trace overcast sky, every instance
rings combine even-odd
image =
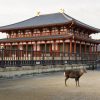
[[[2,26],[10,24],[24,20],[29,18],[35,16],[36,12],[39,11],[42,13],[40,14],[52,13],[59,12],[59,9],[63,8],[65,11],[65,13],[85,23],[95,27],[98,28],[100,28],[100,0],[0,0],[0,26]],[[93,34],[93,38],[100,39],[100,35],[98,34],[94,35]],[[6,35],[2,34],[1,33],[0,38],[4,38],[5,36]]]

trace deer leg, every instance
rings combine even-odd
[[[65,86],[67,86],[66,82],[68,79],[66,76],[65,81]]]
[[[80,88],[79,82],[79,78],[78,81],[78,85]]]
[[[75,78],[76,85],[77,87],[77,78]]]

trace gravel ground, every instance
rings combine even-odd
[[[67,82],[68,86],[66,87],[65,88],[64,81],[64,77],[63,72],[58,72],[46,74],[39,74],[34,76],[28,77],[19,78],[8,80],[0,80],[0,100],[100,100],[100,71],[88,71],[87,73],[83,75],[80,79],[80,87],[76,87],[75,85],[75,81],[73,79],[69,79]]]

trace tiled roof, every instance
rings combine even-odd
[[[100,32],[100,30],[96,28],[90,26],[75,19],[71,17],[64,13],[51,13],[53,14],[48,14],[36,16],[32,18],[28,19],[24,21],[19,22],[14,24],[9,25],[0,27],[0,30],[1,32],[5,30],[21,29],[26,28],[32,28],[40,26],[52,25],[61,24],[66,24],[70,22],[74,22],[76,24],[91,30],[96,32]]]
[[[24,21],[9,25],[1,27],[0,26],[0,30],[2,30],[9,29],[7,30],[12,29],[17,29],[27,27],[32,27],[45,25],[58,24],[62,23],[66,23],[72,20],[73,19],[71,19],[68,17],[63,16],[61,13],[56,13],[52,14],[48,14],[44,15],[36,16],[32,18],[28,19]]]

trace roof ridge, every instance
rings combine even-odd
[[[43,16],[56,14],[60,14],[60,12],[57,12],[53,13],[41,14],[38,16],[36,17]]]
[[[68,18],[72,20],[74,19],[65,13],[62,13],[63,16],[68,19]]]

